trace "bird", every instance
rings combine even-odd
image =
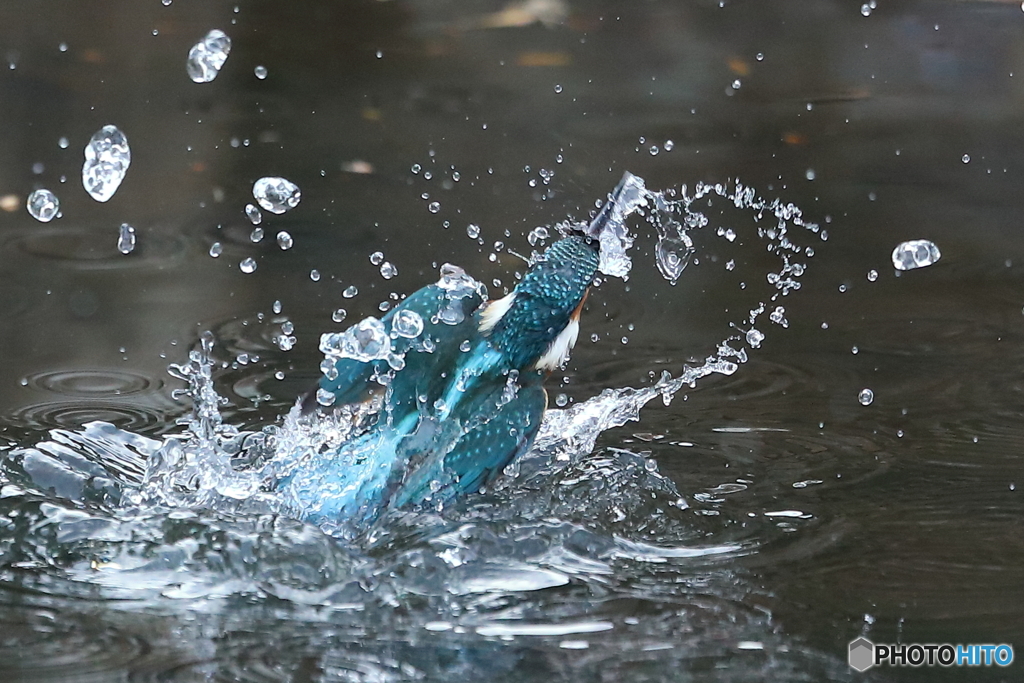
[[[287,513],[343,536],[359,535],[389,509],[438,508],[487,486],[516,458],[528,450],[539,430],[548,401],[544,380],[566,362],[578,336],[581,313],[600,266],[600,233],[612,219],[614,203],[623,186],[622,182],[589,225],[564,229],[563,236],[534,258],[519,283],[504,297],[487,301],[483,286],[455,266],[444,264],[439,282],[420,288],[380,319],[367,318],[343,333],[321,337],[321,348],[327,357],[318,385],[298,402],[302,413],[346,410],[348,415],[359,415],[363,424],[344,443],[301,457],[276,482]]]

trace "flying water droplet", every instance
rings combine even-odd
[[[255,271],[257,267],[256,261],[252,257],[248,257],[240,262],[239,266],[240,270],[244,273],[249,274]]]
[[[344,308],[340,308],[335,310],[332,314],[332,320],[336,323],[342,323],[347,316],[347,312]]]
[[[218,258],[222,253],[223,249],[220,242],[214,242],[211,246],[209,250],[209,255],[214,258]]]
[[[197,83],[204,83],[213,81],[226,61],[231,49],[231,40],[224,32],[214,28],[201,40],[189,50],[187,62],[187,71],[190,78]]]
[[[565,407],[568,403],[568,396],[563,393],[559,393],[555,399],[556,406],[561,407]]]
[[[375,266],[379,266],[384,260],[384,253],[378,251],[371,254],[369,258],[371,264]]]
[[[253,196],[262,208],[276,214],[281,214],[297,206],[301,198],[300,189],[293,183],[284,178],[276,177],[266,177],[258,179],[253,187]]]
[[[250,222],[254,225],[259,225],[262,221],[262,214],[257,206],[249,202],[245,207],[245,213]]]
[[[398,272],[397,268],[391,263],[386,261],[380,266],[380,273],[384,279],[389,280],[396,276]]]
[[[358,289],[355,285],[351,285],[345,289],[342,294],[343,297],[351,299],[358,295]]]
[[[745,335],[747,343],[753,348],[759,348],[765,337],[765,335],[755,328],[751,328]]]
[[[58,146],[62,149],[67,149],[70,143],[67,137],[61,137],[58,141]]]
[[[286,250],[290,249],[293,245],[293,240],[289,233],[285,231],[281,231],[276,235],[276,240],[278,245],[282,250]]]
[[[341,358],[348,358],[364,362],[381,359],[387,359],[391,352],[391,342],[382,321],[374,317],[368,317],[341,333],[326,333],[321,336],[319,348],[326,358],[334,360]]]
[[[861,405],[868,406],[873,402],[874,398],[874,394],[872,390],[868,388],[864,388],[859,392],[858,396],[858,400]]]
[[[428,211],[435,214],[439,212],[441,207],[439,202],[434,201],[428,204]]]
[[[267,67],[259,65],[254,68],[254,73],[257,78],[261,80],[267,79],[268,72]]]
[[[136,235],[134,227],[124,222],[120,227],[117,245],[118,250],[123,254],[129,254],[135,249],[136,243]]]
[[[52,192],[46,189],[39,189],[32,192],[28,197],[26,204],[28,212],[36,219],[41,222],[48,222],[58,215],[59,209],[59,200]]]
[[[280,314],[283,309],[282,304],[280,300],[275,300],[272,305],[272,311],[276,314]]]
[[[868,271],[867,276],[867,280],[871,282],[875,282],[878,277],[878,272],[873,269]]]
[[[969,155],[968,154],[964,154],[961,159],[964,164],[965,164],[969,163],[971,159]]]
[[[549,230],[545,227],[541,226],[533,229],[527,236],[528,241],[531,246],[535,246],[540,242],[549,238],[550,234]]]
[[[930,266],[939,260],[941,256],[939,249],[934,243],[928,240],[911,240],[899,244],[892,253],[892,263],[897,270],[905,271]]]
[[[392,332],[398,336],[406,338],[414,338],[421,334],[424,328],[424,322],[421,316],[415,312],[410,310],[400,310],[395,313],[392,323]]]
[[[313,268],[310,273],[310,278],[313,282],[317,282],[321,279],[321,275],[319,271]]]
[[[253,229],[250,235],[250,240],[254,243],[261,242],[265,235],[263,228],[257,227]]]
[[[92,198],[100,202],[106,202],[113,196],[123,180],[131,162],[130,150],[126,136],[116,126],[108,125],[93,135],[85,149],[85,160],[82,173],[83,185]]]
[[[470,224],[467,226],[466,233],[470,238],[475,239],[479,237],[480,233],[480,227],[474,224]]]

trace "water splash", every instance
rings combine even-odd
[[[115,126],[107,125],[93,135],[85,149],[85,160],[82,172],[83,185],[92,198],[100,202],[106,202],[115,194],[126,174],[131,162],[131,154],[126,135]]]
[[[206,83],[214,80],[228,58],[231,48],[231,40],[222,30],[213,29],[189,50],[186,68],[189,76],[195,83]]]

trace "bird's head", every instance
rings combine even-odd
[[[599,247],[596,239],[580,234],[571,234],[550,246],[535,261],[513,291],[503,298],[486,304],[478,315],[479,328],[495,348],[505,354],[513,367],[523,370],[554,370],[564,363],[578,336],[580,311],[599,264]]]

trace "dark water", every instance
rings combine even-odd
[[[847,642],[1024,643],[1024,473],[1021,466],[1023,195],[1024,13],[1016,2],[880,2],[864,17],[860,2],[679,2],[243,2],[37,2],[8,0],[0,6],[0,147],[0,195],[12,195],[0,216],[0,456],[66,435],[33,465],[11,455],[0,476],[0,675],[3,681],[778,680],[1019,680],[1019,668],[883,669],[855,675],[846,665]],[[115,485],[84,456],[82,426],[97,419],[153,440],[178,431],[189,406],[165,367],[184,360],[203,329],[214,330],[225,419],[242,429],[275,424],[318,373],[317,339],[340,306],[351,321],[378,312],[378,303],[434,280],[439,263],[456,262],[500,292],[523,264],[493,242],[529,254],[528,231],[589,212],[628,169],[659,189],[739,178],[765,196],[793,203],[828,233],[800,237],[815,248],[801,289],[784,300],[789,328],[763,323],[767,339],[732,376],[708,376],[667,407],[653,401],[636,422],[602,434],[593,450],[555,467],[536,457],[512,482],[425,528],[411,521],[371,548],[353,549],[290,520],[243,511],[117,512]],[[592,295],[573,359],[548,387],[579,404],[606,388],[647,385],[661,372],[704,360],[762,294],[765,252],[744,215],[715,206],[692,263],[673,287],[655,269],[652,237],[639,223],[631,279],[607,282]],[[128,135],[134,160],[122,187],[106,205],[93,201],[80,187],[82,148],[108,122]],[[254,179],[284,175],[302,187],[302,204],[282,217],[265,214],[266,239],[254,245],[244,211]],[[195,85],[184,71],[188,48],[213,27],[231,35],[233,51],[215,82]],[[943,252],[937,265],[897,275],[888,256],[897,242],[932,239]],[[41,185],[60,196],[63,217],[45,225],[27,215],[24,197]],[[117,252],[117,226],[135,225],[139,247],[127,257]],[[295,325],[296,347],[284,353],[273,342],[284,316]],[[385,281],[367,257],[379,250],[400,275]],[[282,252],[272,236],[290,231],[296,246]],[[715,236],[715,227],[736,227],[735,243]],[[257,259],[256,273],[238,271],[245,257]],[[868,407],[857,402],[863,387],[876,395]],[[465,233],[478,224],[484,247]]]

